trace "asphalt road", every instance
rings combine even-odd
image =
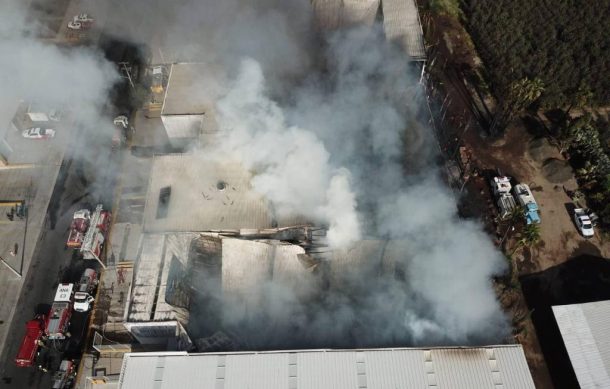
[[[79,139],[73,139],[70,146],[73,150],[67,150],[62,168],[47,213],[46,223],[31,261],[30,268],[17,304],[17,308],[9,328],[9,335],[0,359],[0,388],[51,388],[53,380],[53,373],[63,358],[79,358],[87,332],[87,313],[73,313],[70,328],[72,336],[68,342],[58,343],[41,353],[52,368],[46,373],[34,367],[20,368],[13,363],[25,331],[25,323],[33,317],[42,304],[51,305],[58,284],[64,282],[78,282],[83,271],[87,267],[99,268],[97,262],[83,260],[65,245],[73,213],[84,206],[93,206],[101,202],[107,210],[112,205],[116,174],[120,165],[120,158],[112,152],[109,139],[95,137],[78,130]],[[73,10],[80,10],[79,3],[68,0],[62,0],[60,5],[54,0],[28,0],[31,2],[48,4],[60,14],[69,14]],[[106,5],[96,13],[98,25],[104,25],[105,13],[110,7]],[[83,149],[86,156],[72,160],[71,155],[77,154],[83,155]],[[38,19],[40,15],[33,15],[33,19]],[[87,135],[97,139],[88,139]]]
[[[44,373],[35,368],[18,368],[13,361],[25,332],[25,324],[28,320],[32,319],[39,304],[51,304],[57,287],[60,282],[78,281],[78,270],[79,264],[77,260],[73,260],[73,252],[65,249],[65,242],[70,224],[72,212],[79,206],[75,204],[71,208],[59,207],[57,220],[54,228],[50,228],[51,215],[47,215],[47,224],[42,239],[38,242],[28,275],[18,303],[18,307],[10,327],[4,354],[0,358],[0,371],[2,375],[0,382],[0,388],[51,388],[52,372]],[[82,195],[84,188],[74,183],[76,177],[70,163],[61,174],[53,196],[59,196],[61,203],[70,203],[69,198]],[[76,328],[79,325],[83,326],[83,320],[74,320],[71,324],[76,327],[71,330],[75,335],[71,342],[71,347],[78,343],[78,334],[84,332],[82,328]],[[59,353],[54,350],[50,350],[51,365],[57,365],[61,362]],[[67,176],[63,183],[61,177],[62,173]]]
[[[51,388],[53,372],[58,366],[63,356],[73,358],[78,357],[86,334],[87,314],[76,313],[72,316],[70,331],[72,335],[71,339],[63,344],[58,343],[44,354],[53,369],[46,373],[34,368],[18,368],[13,361],[25,332],[25,323],[32,318],[40,304],[51,304],[58,284],[64,282],[78,282],[85,267],[98,267],[97,261],[84,261],[72,250],[65,247],[73,212],[88,204],[92,205],[101,201],[107,208],[111,203],[111,198],[106,197],[112,190],[104,191],[104,194],[90,192],[92,187],[112,188],[114,184],[114,174],[102,174],[90,163],[79,160],[66,159],[65,164],[60,173],[48,211],[46,225],[31,262],[31,266],[13,319],[11,323],[4,354],[0,356],[0,388]],[[100,148],[96,161],[107,160],[103,168],[107,172],[114,172],[110,149]],[[76,140],[75,147],[80,143]]]

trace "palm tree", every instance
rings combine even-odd
[[[533,224],[533,223],[525,226],[521,234],[521,238],[517,242],[516,246],[511,255],[513,255],[519,248],[526,247],[531,247],[535,245],[539,242],[541,238],[540,233],[540,228],[538,224]]]
[[[569,114],[572,109],[575,108],[581,109],[587,106],[591,102],[593,98],[593,94],[589,88],[583,85],[581,85],[576,91],[573,95],[570,104],[564,113],[565,120],[569,120]]]
[[[510,213],[506,216],[506,220],[509,221],[511,225],[515,225],[524,220],[525,209],[522,205],[518,204],[510,211]]]
[[[508,89],[490,127],[491,134],[494,135],[507,124],[511,121],[514,116],[526,108],[539,98],[544,90],[544,84],[541,79],[535,78],[531,80],[526,77],[510,84]]]
[[[525,208],[519,204],[518,204],[503,218],[499,220],[502,222],[506,222],[507,227],[499,244],[502,246],[510,231],[514,230],[514,226],[524,221]]]

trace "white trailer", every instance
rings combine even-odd
[[[511,193],[511,188],[510,177],[504,176],[496,176],[490,181],[491,185],[496,202],[501,218],[505,218],[514,210],[517,205],[515,199]]]

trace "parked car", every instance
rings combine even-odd
[[[594,236],[594,231],[592,222],[590,218],[587,214],[584,209],[580,208],[576,208],[574,211],[574,221],[581,234],[586,238],[590,238]]]
[[[76,14],[73,18],[73,21],[77,21],[83,23],[91,23],[95,20],[86,13],[82,13],[77,15]]]
[[[126,115],[119,115],[113,119],[113,123],[115,126],[119,126],[125,129],[129,128],[128,127],[128,119]]]
[[[74,310],[78,312],[86,312],[90,310],[91,304],[94,300],[94,299],[91,295],[95,289],[98,283],[97,272],[93,269],[87,268],[84,272],[80,279],[77,291],[74,296]]]
[[[67,25],[68,28],[72,30],[81,30],[83,27],[81,23],[77,21],[71,20]]]
[[[95,300],[92,296],[87,293],[83,292],[76,292],[74,296],[74,302],[73,307],[76,312],[88,312],[91,307],[91,303]]]
[[[53,138],[57,132],[53,129],[44,128],[38,127],[34,127],[23,131],[22,134],[24,138],[33,139],[46,139]]]
[[[95,289],[98,284],[98,279],[97,272],[91,268],[87,268],[83,273],[80,279],[78,288],[78,292],[92,293]]]
[[[90,28],[94,20],[94,19],[89,16],[89,15],[85,13],[80,13],[82,14],[75,15],[71,21],[67,25],[69,29],[75,30],[79,30],[86,29]]]
[[[513,187],[513,192],[518,202],[525,210],[525,218],[527,224],[540,224],[541,220],[539,214],[539,208],[530,188],[527,184],[520,183]]]
[[[67,360],[62,360],[59,369],[53,376],[53,389],[62,389],[71,387],[72,384],[76,375],[75,366],[73,361]]]

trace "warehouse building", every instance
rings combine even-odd
[[[179,286],[179,281],[186,265],[188,242],[193,238],[193,234],[174,234],[170,235],[156,234],[147,234],[142,238],[140,255],[136,264],[134,279],[127,300],[127,306],[124,326],[140,344],[159,346],[169,350],[186,350],[190,348],[192,343],[185,329],[189,318],[189,296]]]
[[[325,30],[333,30],[358,24],[372,25],[376,20],[378,13],[380,4],[380,0],[313,0],[312,5],[318,28]]]
[[[365,388],[370,389],[421,388],[479,388],[528,389],[534,386],[521,345],[507,345],[475,348],[402,348],[384,349],[324,350],[304,350],[257,352],[192,354],[180,353],[146,353],[126,354],[116,388],[120,389],[153,388],[163,389],[168,388],[207,388],[240,389],[244,388],[339,389]]]
[[[416,0],[311,0],[317,26],[322,30],[334,30],[355,25],[366,25],[371,26],[377,20],[382,21],[385,34],[388,40],[397,44],[409,57],[413,62],[421,63],[422,67],[425,60],[425,51],[423,33],[417,7]]]
[[[584,389],[591,388],[610,388],[610,326],[608,322],[610,315],[610,300],[579,304],[553,306],[552,309],[574,371],[580,387]]]

